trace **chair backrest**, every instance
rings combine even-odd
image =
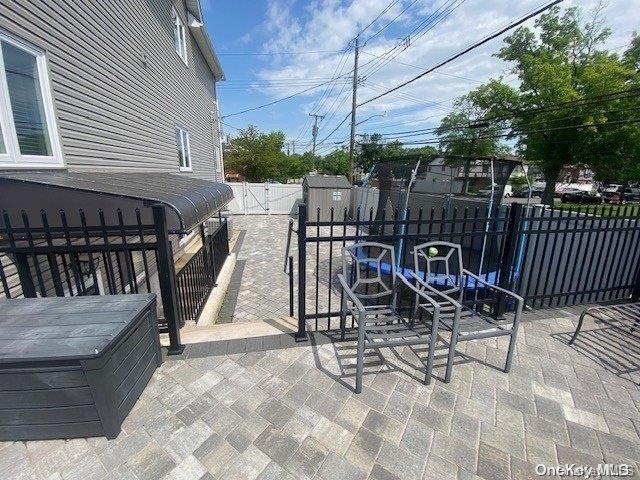
[[[421,279],[444,293],[449,295],[457,292],[462,293],[463,271],[462,249],[460,245],[454,243],[442,241],[433,241],[414,246],[413,250],[414,258],[414,271]]]
[[[376,242],[359,242],[342,248],[342,272],[353,292],[361,300],[379,299],[393,294],[396,281],[396,271],[394,247],[389,245]]]

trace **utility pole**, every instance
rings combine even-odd
[[[318,130],[318,120],[319,118],[321,122],[324,118],[324,115],[312,114],[311,113],[308,115],[314,117],[314,124],[312,130],[312,152],[315,159],[316,145]]]
[[[356,129],[356,115],[357,97],[358,75],[359,40],[359,33],[355,39],[354,66],[353,75],[352,98],[351,124],[349,158],[350,164],[350,170],[349,179],[353,185],[354,173],[355,137]]]

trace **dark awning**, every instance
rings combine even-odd
[[[149,206],[155,204],[162,204],[169,207],[167,214],[170,230],[188,232],[226,206],[233,197],[232,189],[228,185],[194,178],[184,175],[154,172],[137,173],[113,172],[21,171],[14,172],[0,172],[0,209],[15,212],[23,209],[29,211],[71,209],[105,209],[114,208],[129,209]]]

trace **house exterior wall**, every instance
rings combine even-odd
[[[223,171],[216,172],[215,154],[220,156],[218,119],[211,114],[216,111],[216,81],[188,28],[187,11],[183,0],[140,0],[135,2],[88,0],[11,0],[0,2],[0,28],[45,51],[65,169],[72,171],[123,170],[138,171],[153,170],[192,176],[209,180],[223,180]],[[179,172],[175,134],[176,125],[189,130],[192,172]],[[172,8],[174,4],[186,28],[188,65],[176,53],[174,45]]]

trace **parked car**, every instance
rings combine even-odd
[[[600,193],[593,191],[589,191],[578,190],[574,191],[566,192],[561,195],[561,202],[564,203],[592,204],[600,204],[604,201],[602,196]]]
[[[561,198],[563,194],[568,193],[573,193],[581,191],[585,191],[583,190],[575,187],[565,186],[561,186],[563,187],[558,187],[555,189],[554,196],[556,198]]]
[[[486,197],[491,196],[492,192],[491,187],[487,187],[477,191],[477,195],[479,196]],[[503,198],[508,198],[512,196],[513,194],[513,189],[511,185],[505,185],[503,194]],[[494,187],[497,192],[500,188],[500,187],[496,185]]]
[[[528,198],[529,194],[529,192],[528,188],[522,188],[524,189],[517,190],[513,192],[513,197],[518,198]],[[542,198],[544,190],[544,189],[534,187],[534,188],[531,189],[531,196],[532,198],[537,197]]]
[[[620,185],[610,185],[602,191],[602,195],[605,202],[615,204],[624,204],[630,202],[636,202],[640,201],[640,188],[636,188],[630,187],[624,188]]]
[[[609,203],[615,198],[613,197],[617,197],[621,200],[622,196],[623,189],[622,185],[616,184],[611,184],[605,188],[602,192],[603,197],[605,202]]]

